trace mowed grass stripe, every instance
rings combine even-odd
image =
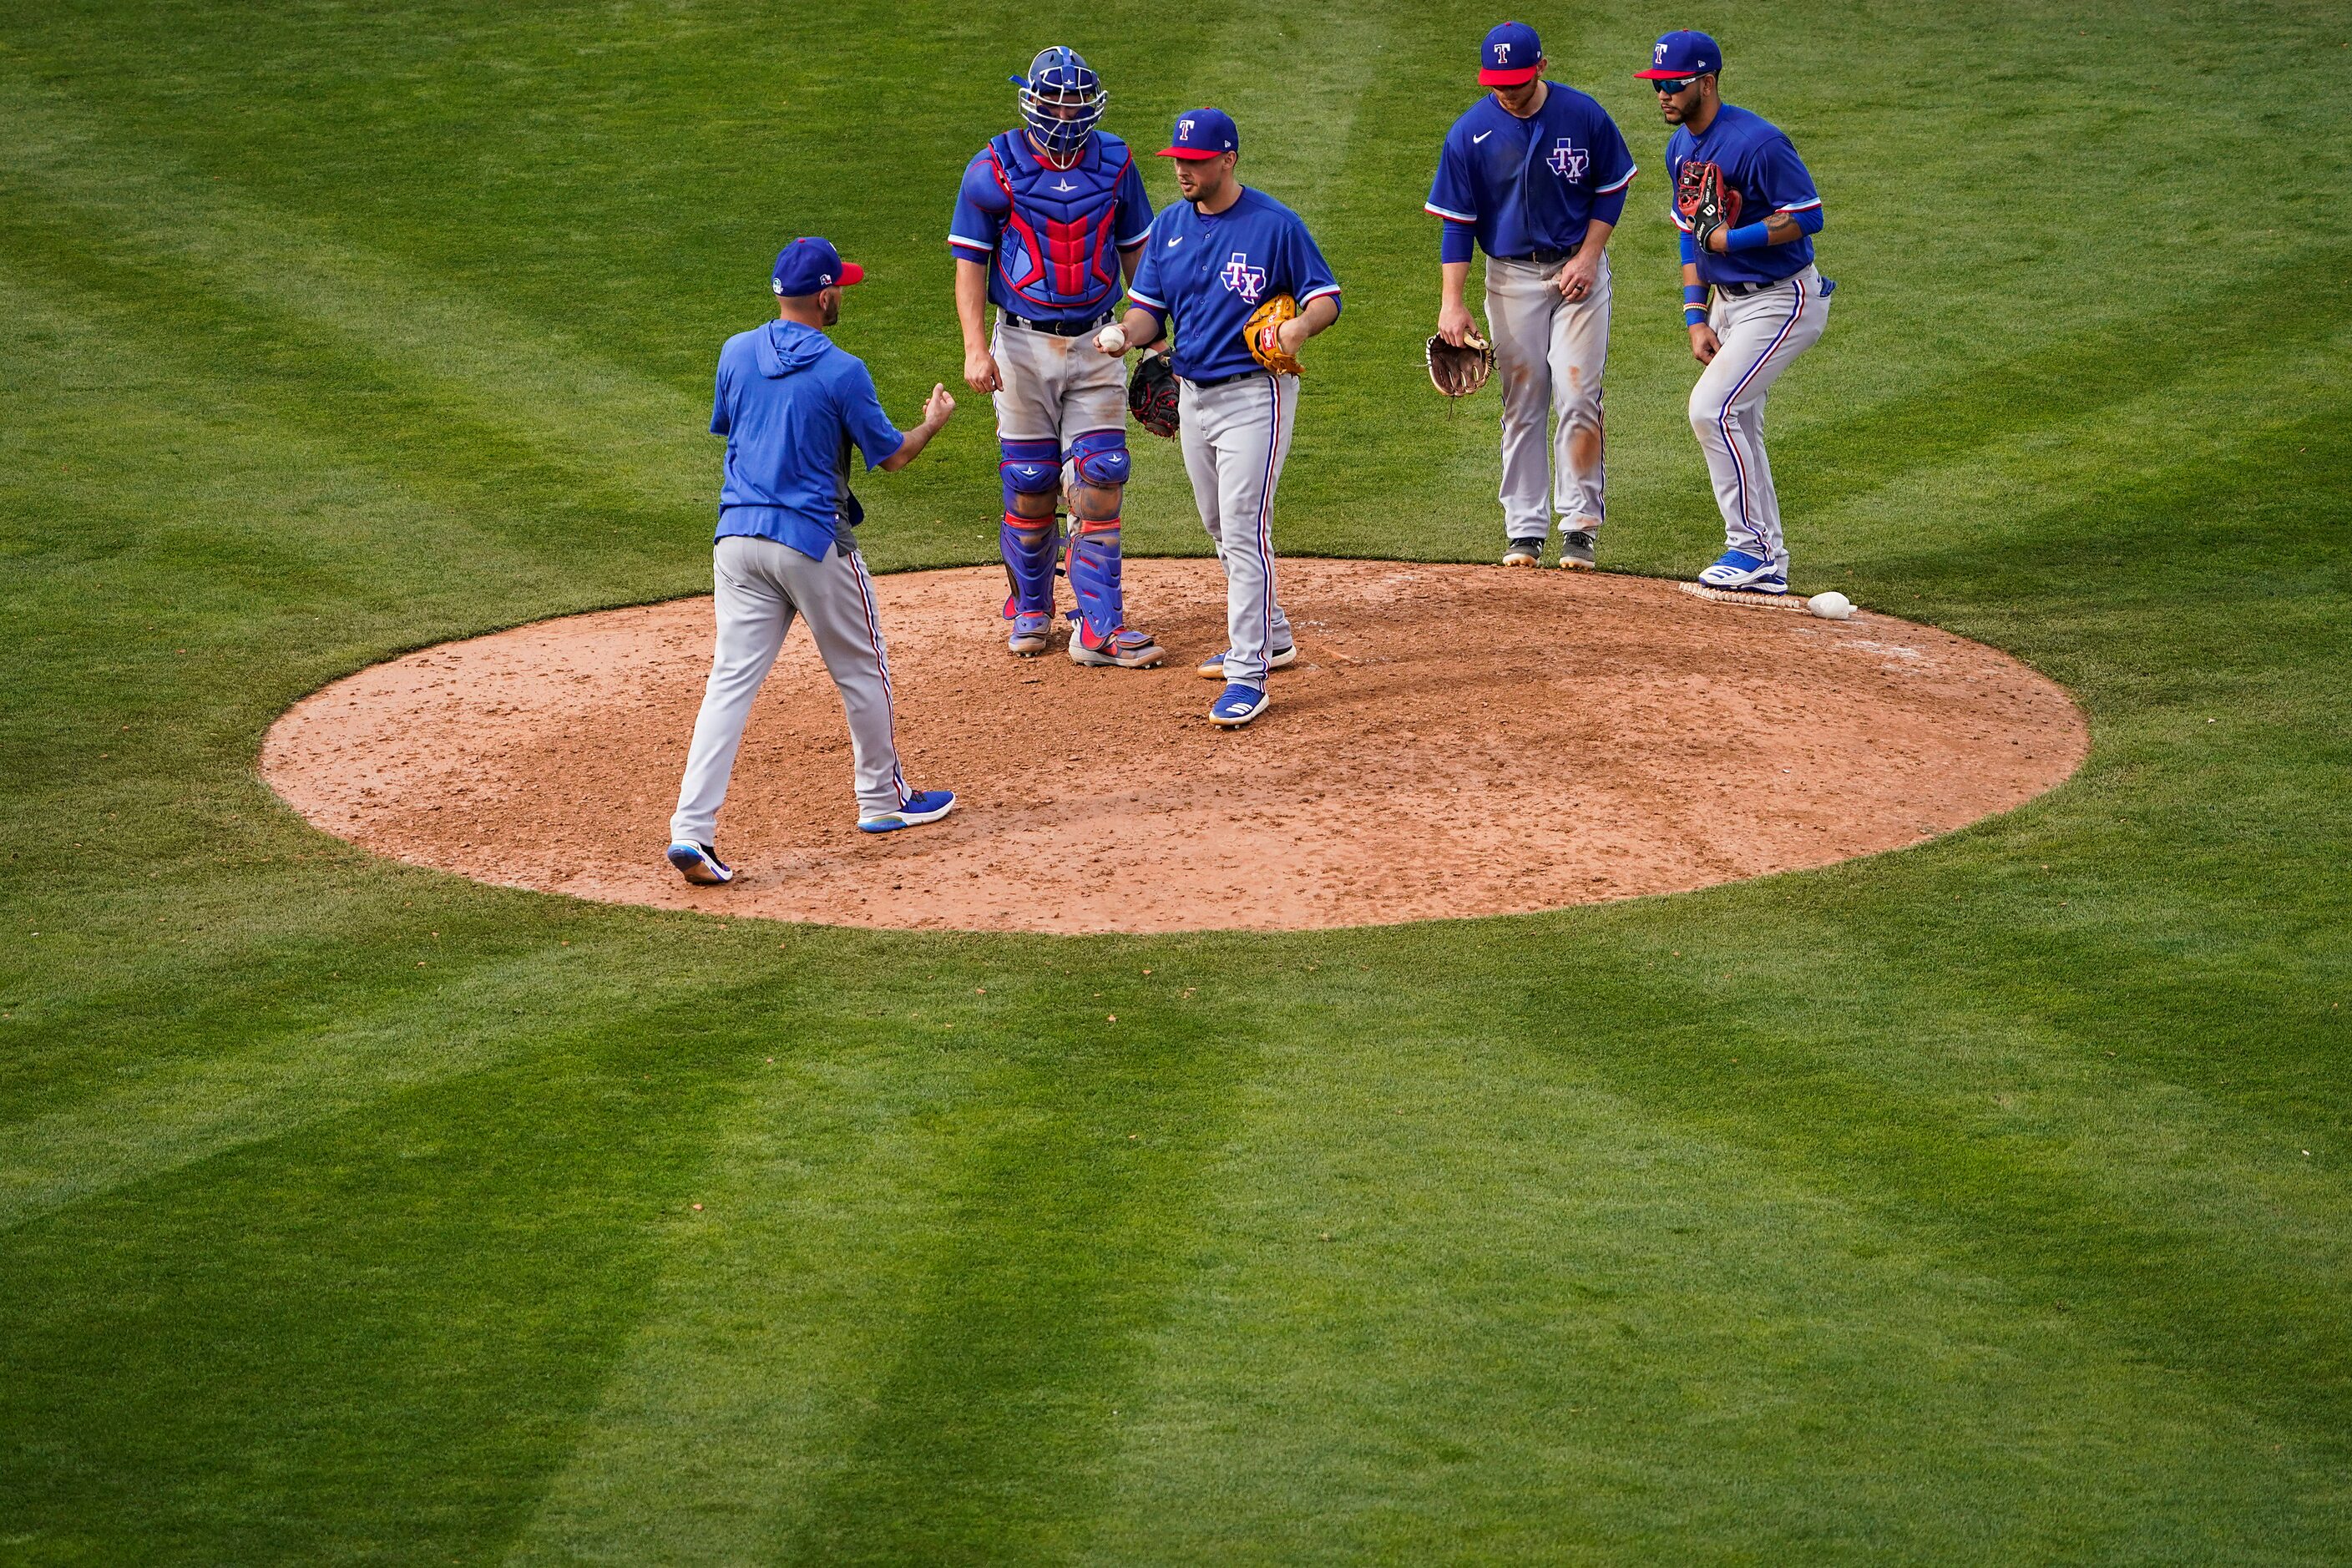
[[[1223,1162],[1224,1205],[1127,1430],[1117,1496],[1096,1542],[1103,1557],[1265,1562],[1346,1554],[1340,1541],[1412,1559],[1625,1561],[1676,1553],[1678,1542],[1735,1539],[1754,1558],[2031,1555],[2056,1544],[2190,1535],[2202,1510],[2266,1506],[2288,1492],[2293,1472],[2237,1462],[2275,1434],[2233,1411],[2219,1419],[2077,1321],[2020,1310],[1998,1285],[1945,1260],[1910,1234],[1687,1121],[1615,1095],[1585,1058],[1606,1040],[1611,1000],[1594,996],[1581,1020],[1543,1019],[1552,1047],[1536,1058],[1478,1009],[1367,1052],[1360,1018],[1344,1016],[1298,1032],[1251,1089],[1245,1134]],[[1982,1441],[1990,1429],[2035,1434],[2024,1444]]]
[[[0,66],[0,133],[18,245],[32,241],[35,225],[60,229],[58,241],[93,257],[134,259],[152,282],[142,306],[163,309],[181,291],[209,290],[273,323],[261,341],[282,342],[298,335],[335,340],[342,355],[379,364],[382,374],[440,405],[465,406],[468,421],[523,447],[563,456],[575,472],[595,471],[599,488],[631,496],[641,509],[662,513],[707,506],[712,451],[696,398],[599,358],[584,323],[521,321],[443,283],[423,284],[383,257],[354,250],[290,214],[260,206],[106,131],[100,119],[53,89],[37,89]],[[69,211],[41,225],[38,206]]]

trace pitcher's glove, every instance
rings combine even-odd
[[[1301,375],[1302,367],[1297,357],[1282,347],[1277,331],[1281,325],[1299,316],[1299,309],[1294,297],[1282,293],[1265,300],[1250,315],[1244,328],[1244,341],[1255,361],[1264,368],[1276,374]]]
[[[1180,430],[1180,386],[1166,354],[1147,353],[1140,357],[1131,375],[1128,392],[1128,405],[1131,416],[1150,433],[1162,437],[1175,437]]]
[[[1690,226],[1696,248],[1703,253],[1710,251],[1710,241],[1716,230],[1737,226],[1741,202],[1739,193],[1726,183],[1717,163],[1691,159],[1682,165],[1676,181],[1675,208]]]
[[[1460,346],[1449,342],[1441,335],[1431,335],[1426,343],[1425,361],[1432,384],[1443,394],[1452,399],[1474,395],[1488,382],[1495,365],[1495,353],[1487,343],[1472,333]]]

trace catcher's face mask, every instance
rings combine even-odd
[[[1028,76],[1010,79],[1020,89],[1018,100],[1025,125],[1035,144],[1048,155],[1058,160],[1073,159],[1082,150],[1107,106],[1108,97],[1096,74],[1075,51],[1058,46],[1041,52],[1034,60]]]

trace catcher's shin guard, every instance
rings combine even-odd
[[[1077,604],[1077,614],[1098,642],[1109,638],[1124,626],[1119,518],[1104,520],[1074,520],[1074,532],[1069,543],[1066,569]]]
[[[1009,511],[1004,514],[1000,533],[1000,545],[1011,588],[1006,611],[1007,618],[1021,613],[1052,615],[1057,542],[1055,518],[1025,518]]]
[[[1069,547],[1067,569],[1078,604],[1069,642],[1069,654],[1074,663],[1088,667],[1147,668],[1163,662],[1166,652],[1148,635],[1124,626],[1118,518],[1078,521]]]

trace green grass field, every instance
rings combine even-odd
[[[766,314],[765,265],[782,237],[823,231],[873,268],[841,329],[901,418],[958,364],[942,234],[961,162],[1012,113],[1005,76],[1047,40],[1081,47],[1110,79],[1113,128],[1150,144],[1176,108],[1213,100],[1240,119],[1246,176],[1307,216],[1347,288],[1347,316],[1320,342],[1276,525],[1286,552],[1483,561],[1497,549],[1491,399],[1450,417],[1421,378],[1437,288],[1427,174],[1490,16],[1318,0],[1282,12],[1108,4],[1045,25],[1013,5],[469,5],[0,3],[0,1562],[22,1563],[1012,1562],[2340,1563],[2352,1559],[2351,542],[2351,50],[2341,8],[2314,4],[1899,6],[1837,1],[1536,11],[1559,75],[1601,95],[1645,166],[1615,254],[1611,563],[1687,574],[1720,540],[1694,443],[1654,108],[1629,79],[1663,27],[1707,26],[1729,51],[1727,96],[1788,126],[1827,195],[1832,324],[1771,404],[1799,578],[2009,648],[2078,694],[2095,740],[2083,773],[2032,806],[1923,847],[1819,872],[1555,915],[1281,937],[1064,940],[894,935],[582,905],[393,867],[307,828],[256,779],[260,733],[299,695],[397,650],[562,613],[706,591],[717,445],[702,432],[717,343]],[[929,457],[866,489],[877,569],[985,562],[995,549],[992,435],[974,398]],[[1155,553],[1203,548],[1171,448],[1154,444],[1132,494],[1130,537]],[[1565,779],[1526,809],[1573,811]]]

